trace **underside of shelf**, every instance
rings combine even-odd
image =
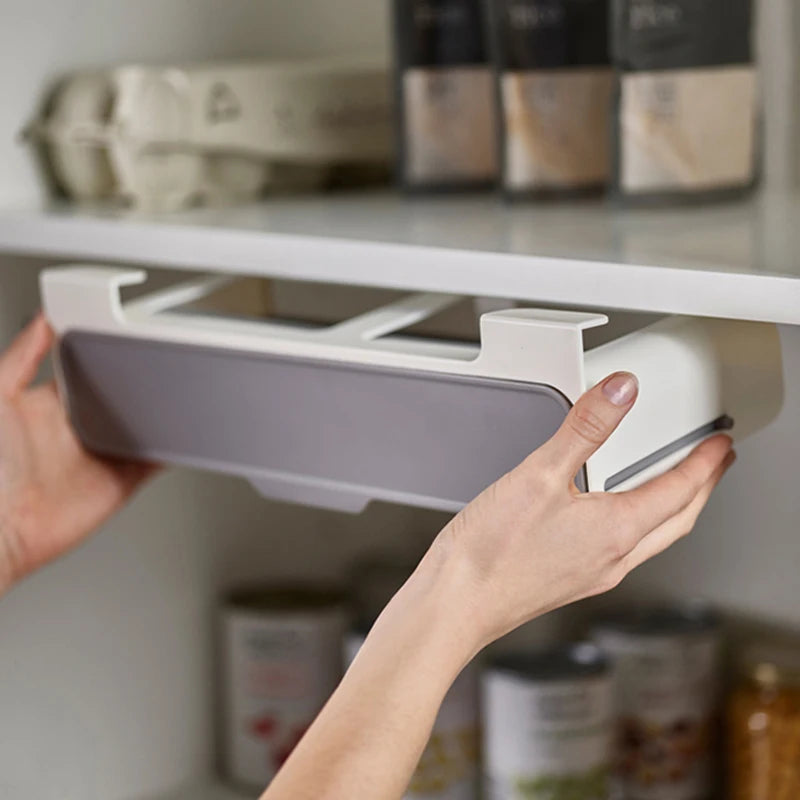
[[[730,205],[666,210],[615,210],[603,202],[507,207],[492,196],[408,200],[388,193],[370,195],[352,194],[274,199],[246,208],[206,209],[159,217],[64,207],[0,211],[0,251],[65,260],[80,259],[409,290],[456,293],[574,307],[601,308],[800,324],[800,199],[794,195],[769,195]]]

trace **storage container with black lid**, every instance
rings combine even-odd
[[[751,0],[613,0],[612,53],[618,76],[615,117],[615,190],[621,197],[637,201],[737,196],[755,184],[758,170],[759,103],[753,49],[754,14]]]
[[[452,190],[491,187],[497,179],[497,154],[493,80],[489,63],[484,9],[481,0],[394,0],[394,13],[400,168],[400,180],[405,189],[420,191]]]
[[[608,0],[490,0],[495,63],[498,71],[503,186],[507,195],[514,197],[584,193],[601,190],[610,178],[609,140],[613,77],[608,49]]]

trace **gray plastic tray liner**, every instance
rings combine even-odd
[[[569,409],[569,402],[549,386],[246,353],[231,350],[174,344],[76,331],[61,340],[61,363],[71,416],[80,438],[89,449],[104,455],[137,458],[243,476],[269,497],[356,512],[374,498],[447,511],[457,511],[556,432]]]

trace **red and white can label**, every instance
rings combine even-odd
[[[291,753],[336,687],[342,675],[341,641],[346,627],[346,616],[340,608],[312,613],[280,613],[272,616],[267,613],[228,609],[223,620],[225,735],[226,774],[236,783],[264,789]]]

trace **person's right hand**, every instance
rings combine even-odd
[[[612,588],[632,569],[690,531],[711,492],[734,458],[729,437],[716,437],[702,444],[682,465],[645,486],[624,494],[579,494],[573,480],[590,455],[606,441],[635,403],[638,387],[633,375],[615,374],[580,399],[555,437],[486,491],[446,526],[413,574],[380,615],[342,683],[265,794],[264,800],[370,797],[376,800],[394,800],[403,794],[428,738],[440,703],[462,668],[485,646],[516,627],[559,606]]]
[[[615,587],[631,570],[662,551],[690,532],[714,488],[735,459],[731,439],[721,434],[703,443],[678,467],[642,487],[626,493],[579,493],[573,480],[590,456],[608,439],[635,403],[639,387],[633,375],[621,373],[612,376],[578,400],[557,435],[520,465],[479,496],[444,529],[420,566],[422,575],[430,568],[441,578],[443,569],[454,588],[453,603],[470,621],[460,628],[465,635],[478,637],[471,644],[474,652],[520,625],[551,610]]]

